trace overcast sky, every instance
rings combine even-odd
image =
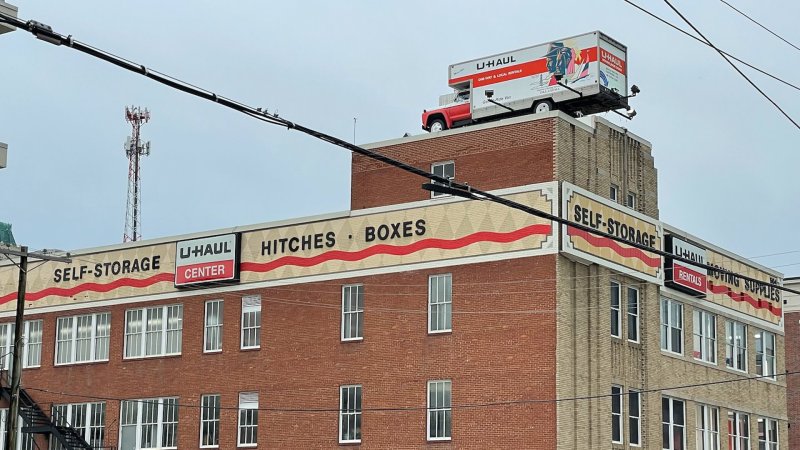
[[[748,258],[782,252],[793,252],[755,260],[791,275],[800,274],[800,238],[795,228],[800,220],[799,131],[710,49],[649,18],[621,0],[556,3],[540,1],[472,2],[401,1],[141,1],[137,2],[14,0],[21,18],[37,20],[66,35],[247,104],[278,110],[281,116],[348,140],[353,139],[353,119],[357,117],[356,142],[361,144],[421,133],[419,113],[447,92],[447,65],[598,29],[629,46],[629,81],[643,90],[633,103],[639,114],[631,123],[610,114],[604,116],[651,142],[658,172],[660,219]],[[0,37],[0,140],[9,144],[9,167],[0,171],[0,221],[11,222],[18,245],[69,250],[120,243],[124,228],[128,167],[122,146],[131,129],[124,119],[125,105],[149,107],[153,118],[143,129],[143,136],[152,142],[152,155],[143,161],[142,231],[145,239],[349,210],[350,153],[301,134],[265,124],[214,104],[187,95],[65,47],[55,47],[18,30]],[[800,86],[800,52],[757,27],[719,1],[673,1],[718,47]],[[799,2],[729,0],[796,45],[800,45]],[[800,121],[800,92],[749,70],[743,69],[796,120]],[[636,0],[676,24],[682,23],[663,2]]]

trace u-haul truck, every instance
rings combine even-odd
[[[599,31],[595,31],[530,47],[455,64],[449,66],[449,85],[456,92],[441,97],[439,108],[422,112],[422,128],[429,131],[438,131],[507,115],[546,112],[556,108],[577,116],[628,108],[627,93],[627,47]]]

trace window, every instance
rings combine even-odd
[[[635,446],[641,446],[641,396],[640,392],[631,389],[628,394],[629,404],[628,406],[629,410],[629,435],[630,445]]]
[[[251,349],[260,348],[261,311],[261,300],[260,296],[248,296],[242,298],[241,343],[241,349]]]
[[[218,352],[222,350],[222,338],[224,305],[222,300],[210,300],[205,303],[205,320],[204,343],[204,352]]]
[[[429,322],[428,331],[431,333],[451,331],[452,327],[451,319],[452,311],[452,279],[449,273],[444,275],[435,275],[429,277],[429,312],[428,316]]]
[[[258,409],[259,405],[257,392],[244,392],[239,394],[238,440],[238,447],[255,447],[257,443],[258,417]]]
[[[352,340],[363,340],[364,290],[363,285],[347,285],[342,287],[342,317],[341,338],[343,341]]]
[[[726,324],[726,366],[741,371],[747,371],[747,328],[744,324],[734,321],[728,321]]]
[[[627,332],[628,340],[632,342],[639,342],[639,290],[629,287],[627,289],[628,298],[627,309],[627,316],[628,320],[627,322],[628,328]]]
[[[693,343],[694,347],[693,354],[694,358],[707,362],[716,364],[717,359],[716,356],[717,351],[716,346],[716,316],[706,311],[696,309],[693,314]]]
[[[455,175],[454,170],[454,162],[450,161],[449,162],[433,163],[431,170],[433,174],[442,177],[449,179],[453,179]],[[432,198],[449,195],[450,194],[441,193],[432,191],[431,194]],[[434,181],[432,182],[436,184],[442,184],[438,182]]]
[[[776,420],[765,418],[758,418],[758,432],[759,450],[779,450],[778,439],[778,425]]]
[[[775,347],[776,341],[775,334],[764,331],[759,331],[755,334],[756,342],[756,368],[757,374],[773,379],[775,379],[776,369],[776,364]]]
[[[56,335],[56,365],[109,360],[109,343],[111,322],[109,313],[93,314],[57,318]]]
[[[619,187],[615,184],[611,184],[610,187],[610,199],[615,202],[619,202]]]
[[[630,192],[629,191],[626,197],[626,206],[627,206],[632,209],[636,209],[636,194]]]
[[[615,337],[621,337],[621,289],[619,283],[612,281],[610,285],[611,320],[611,335]]]
[[[673,353],[682,354],[683,336],[683,305],[671,299],[661,298],[661,349]]]
[[[220,394],[201,395],[201,409],[200,432],[200,446],[204,448],[207,447],[219,447],[220,417]]]
[[[623,443],[622,406],[622,386],[612,385],[611,391],[612,395],[611,399],[612,423],[612,443]]]
[[[697,428],[696,436],[697,438],[697,450],[720,450],[719,435],[719,413],[717,408],[712,407],[698,403],[697,408],[696,422]]]
[[[339,443],[357,443],[361,441],[361,422],[362,400],[362,385],[353,385],[351,386],[340,386],[340,393],[339,430]]]
[[[120,427],[119,450],[158,449],[177,448],[178,397],[121,401],[120,407]]]
[[[94,448],[100,448],[104,446],[105,430],[106,405],[105,402],[97,402],[93,403],[67,404],[53,405],[51,415],[53,420],[57,425],[64,426],[69,426],[77,431],[82,438]],[[56,439],[51,439],[51,450],[61,450],[62,447],[58,445]]]
[[[451,440],[452,417],[451,404],[451,380],[428,381],[428,407],[427,434],[428,440]]]
[[[170,305],[148,308],[126,310],[125,333],[125,358],[177,355],[181,353],[182,335],[182,305]]]
[[[41,363],[41,352],[43,321],[39,320],[24,321],[23,344],[23,368],[39,367]],[[14,331],[15,329],[15,323],[5,323],[0,325],[0,369],[7,370],[10,374],[13,369]]]
[[[749,423],[749,417],[747,414],[739,412],[728,412],[729,447],[729,450],[750,450]]]
[[[665,450],[681,450],[685,449],[685,424],[684,401],[672,398],[662,397],[662,448]]]
[[[24,422],[22,416],[19,416],[18,422],[19,426],[18,428],[20,437],[22,438],[17,441],[17,450],[38,450],[38,446],[34,448],[35,442],[34,444],[33,434],[29,433],[23,433],[21,429]],[[5,449],[5,444],[7,436],[6,429],[8,417],[8,408],[0,409],[0,448]]]

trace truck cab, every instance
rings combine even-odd
[[[436,109],[430,110],[424,110],[422,116],[422,128],[427,131],[436,132],[448,129],[457,126],[471,123],[471,116],[470,93],[470,89],[464,89],[443,97],[450,97],[450,101]]]

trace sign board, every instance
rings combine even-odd
[[[177,242],[175,259],[176,263],[175,278],[174,283],[176,287],[190,286],[205,283],[235,281],[239,279],[239,233],[233,233],[225,235],[181,241]]]
[[[620,238],[625,241],[640,244],[653,249],[661,249],[663,232],[659,221],[649,217],[566,182],[562,182],[562,218]],[[585,263],[595,263],[646,281],[663,285],[662,259],[660,255],[640,249],[616,240],[596,235],[567,225],[562,225],[562,251],[568,256]]]
[[[665,284],[670,287],[683,291],[691,295],[702,297],[706,296],[707,286],[707,269],[670,258],[666,258],[665,265]],[[706,249],[691,243],[675,235],[669,234],[665,236],[665,251],[670,253],[696,262],[702,264],[707,264],[707,260]]]
[[[753,267],[740,260],[732,258],[709,249],[707,252],[709,265],[762,281],[756,282],[749,281],[736,276],[714,271],[709,271],[708,278],[708,289],[706,297],[710,301],[746,314],[760,318],[776,324],[780,323],[783,317],[781,291],[775,287],[781,285],[783,280],[764,271]]]
[[[599,43],[599,83],[621,95],[627,95],[627,73],[626,50],[618,46],[601,36]]]
[[[491,202],[442,199],[414,204],[402,209],[387,211],[355,211],[346,216],[329,220],[314,220],[242,232],[237,243],[237,233],[164,243],[130,243],[107,250],[87,253],[75,253],[71,264],[48,261],[29,273],[26,306],[33,310],[37,308],[143,296],[174,295],[182,286],[238,280],[242,284],[290,280],[333,279],[377,273],[388,273],[425,267],[455,265],[557,253],[558,249],[558,230],[553,222]],[[556,215],[558,208],[558,183],[548,182],[508,191],[501,196]],[[0,269],[0,312],[13,310],[15,306],[17,272],[11,264]]]

